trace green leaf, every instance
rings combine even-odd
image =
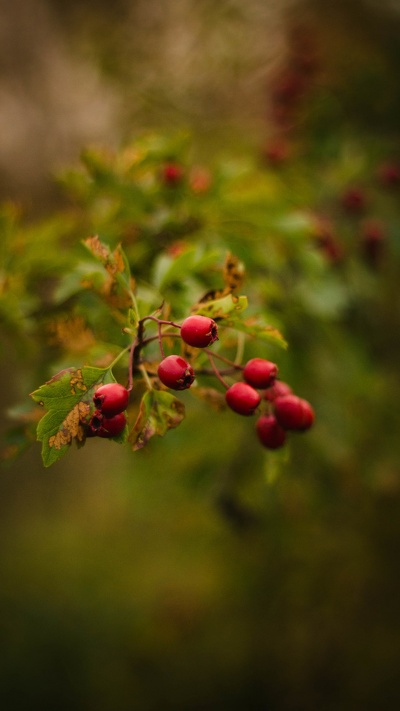
[[[83,244],[91,253],[104,267],[109,275],[110,279],[116,282],[129,291],[131,284],[131,277],[129,263],[127,258],[120,244],[112,252],[109,246],[102,242],[97,235],[84,239]]]
[[[261,324],[259,322],[247,321],[247,322],[233,316],[231,318],[222,320],[220,323],[221,327],[226,327],[234,329],[254,338],[273,343],[284,349],[288,346],[287,342],[279,330],[273,326],[269,325]]]
[[[185,417],[185,408],[184,404],[169,392],[165,391],[152,390],[146,392],[143,396],[138,417],[129,437],[133,450],[142,449],[153,435],[164,436],[168,430],[177,427]]]
[[[108,382],[116,382],[110,369],[103,369],[87,366],[80,368],[72,368],[62,371],[31,394],[33,399],[48,410],[39,423],[37,429],[37,439],[42,442],[42,457],[44,465],[48,467],[64,455],[74,439],[78,445],[85,441],[85,433],[83,424],[89,417],[93,409],[93,394],[98,385]]]
[[[230,293],[222,297],[215,299],[197,303],[192,313],[208,316],[215,319],[218,318],[224,318],[233,312],[241,312],[247,308],[248,302],[246,295],[237,297]]]

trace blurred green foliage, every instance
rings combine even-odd
[[[107,302],[96,293],[81,290],[82,279],[96,278],[96,270],[80,240],[96,233],[112,247],[123,242],[143,306],[151,308],[165,295],[180,318],[205,290],[219,288],[225,252],[235,253],[247,268],[243,289],[254,312],[282,331],[290,346],[286,352],[266,343],[262,354],[278,361],[281,376],[316,407],[316,425],[308,434],[292,438],[289,449],[279,453],[261,452],[250,423],[184,393],[187,417],[180,427],[135,454],[112,443],[92,440],[49,473],[40,469],[37,444],[2,472],[0,627],[5,656],[0,675],[0,691],[7,705],[109,710],[275,709],[345,711],[399,708],[398,664],[400,656],[398,547],[400,495],[399,476],[399,291],[400,224],[398,167],[400,146],[392,111],[399,101],[392,47],[384,57],[378,44],[358,43],[352,76],[340,71],[353,55],[334,54],[335,22],[323,24],[318,40],[331,50],[327,64],[315,64],[300,92],[289,95],[272,84],[268,141],[260,155],[236,155],[199,165],[189,136],[145,134],[119,152],[85,149],[81,168],[67,171],[60,178],[70,199],[59,213],[32,225],[9,204],[2,209],[0,304],[5,352],[12,350],[18,401],[58,368],[78,364],[89,355],[94,364],[126,343]],[[34,429],[24,408],[14,408],[18,424],[8,444],[19,448]],[[172,188],[159,180],[167,160],[182,165],[184,180]],[[80,331],[72,333],[60,327],[72,313]],[[260,355],[260,343],[248,344],[248,355]],[[376,238],[372,248],[365,239],[371,229]],[[10,362],[3,358],[4,378],[9,377]],[[372,89],[379,85],[379,103]]]

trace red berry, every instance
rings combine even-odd
[[[283,163],[288,159],[290,152],[289,147],[287,143],[284,139],[275,138],[270,141],[265,147],[263,152],[264,156],[268,163],[274,166],[277,166]]]
[[[195,378],[195,375],[192,367],[188,362],[178,355],[171,355],[164,358],[159,365],[158,370],[158,376],[162,383],[169,388],[176,390],[183,390],[189,388],[192,384]]]
[[[97,411],[93,416],[90,423],[90,429],[94,435],[104,438],[109,438],[117,436],[122,433],[126,425],[127,420],[125,415],[123,412],[119,413],[112,417],[105,417]]]
[[[386,237],[386,231],[382,221],[375,219],[369,219],[364,222],[362,226],[361,237],[361,247],[366,261],[372,266],[377,266],[384,252]]]
[[[211,186],[212,178],[210,172],[204,168],[198,167],[193,169],[189,178],[191,188],[193,192],[197,194],[201,194],[207,192]]]
[[[344,192],[341,197],[342,205],[346,212],[353,214],[358,214],[364,211],[367,202],[365,193],[361,188],[355,187],[351,187]]]
[[[391,188],[397,186],[400,182],[400,165],[395,162],[388,161],[381,164],[378,169],[378,176],[383,186]]]
[[[272,449],[280,448],[285,443],[286,437],[286,432],[277,421],[274,415],[263,415],[256,421],[256,433],[262,445],[267,448]]]
[[[243,376],[247,383],[256,388],[262,389],[270,386],[274,382],[278,372],[278,368],[276,364],[267,360],[260,358],[253,358],[246,363],[243,372]]]
[[[111,417],[124,411],[127,407],[129,400],[129,393],[125,387],[118,383],[109,383],[99,387],[94,394],[93,399],[95,406],[104,416]]]
[[[162,175],[163,181],[166,185],[170,186],[174,186],[181,183],[184,175],[184,171],[182,166],[177,163],[173,162],[169,162],[164,165],[162,171]]]
[[[208,346],[218,340],[218,328],[216,323],[212,318],[199,315],[192,315],[184,320],[181,327],[181,336],[185,343],[194,347],[203,348]]]
[[[257,391],[247,383],[240,382],[236,382],[227,390],[225,396],[228,406],[236,413],[247,416],[252,415],[259,404],[261,400],[261,397]]]
[[[268,387],[264,394],[264,398],[269,401],[272,402],[278,397],[287,395],[292,394],[292,390],[288,384],[283,381],[277,380],[269,387]]]
[[[314,412],[312,406],[307,401],[292,394],[279,397],[274,401],[274,412],[277,420],[284,429],[295,430],[306,430],[313,424],[314,418]]]

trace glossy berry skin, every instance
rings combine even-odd
[[[104,438],[109,438],[117,436],[123,432],[127,422],[125,414],[122,412],[112,417],[104,417],[101,412],[96,411],[91,420],[90,427],[91,430],[94,435]]]
[[[286,432],[277,421],[274,415],[263,415],[256,421],[256,433],[261,444],[268,449],[278,449],[286,442]]]
[[[264,393],[264,397],[267,401],[272,402],[278,397],[284,396],[292,394],[292,390],[290,386],[283,381],[277,380],[269,387],[268,387]]]
[[[303,431],[310,428],[314,420],[314,412],[312,407],[309,402],[292,394],[290,395],[278,397],[274,402],[274,413],[277,420],[282,427],[287,430],[296,430]]]
[[[208,347],[218,339],[218,328],[216,323],[212,318],[200,315],[192,315],[185,319],[182,324],[180,334],[185,343],[193,347],[202,348]]]
[[[158,368],[158,377],[165,386],[174,390],[184,390],[189,388],[192,384],[195,378],[195,375],[192,367],[188,362],[178,355],[169,355],[162,360]]]
[[[276,364],[267,360],[260,358],[253,358],[246,363],[243,372],[243,376],[246,382],[255,388],[262,389],[269,387],[274,382],[278,372],[278,368]]]
[[[236,382],[225,392],[225,398],[228,405],[234,412],[246,416],[252,415],[260,403],[261,397],[257,391],[247,383],[240,382]]]
[[[127,407],[129,400],[129,393],[125,387],[118,383],[110,383],[100,386],[94,393],[93,399],[96,409],[100,411],[105,417],[112,417],[124,411]]]

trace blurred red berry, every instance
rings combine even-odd
[[[377,267],[383,255],[386,239],[386,232],[384,224],[379,219],[371,219],[364,221],[361,227],[361,247],[365,259],[372,267]]]
[[[278,397],[287,395],[292,394],[292,390],[288,384],[283,381],[276,380],[274,384],[267,388],[264,393],[264,398],[270,402],[272,402]]]
[[[292,394],[286,396],[278,397],[274,402],[274,413],[277,420],[284,429],[293,430],[305,430],[312,426],[314,419],[314,412],[312,407],[309,402]]]
[[[351,214],[358,214],[364,211],[366,207],[367,203],[366,195],[363,189],[356,187],[351,187],[346,190],[342,195],[341,200],[342,205],[345,211]]]
[[[278,449],[285,443],[286,437],[286,432],[277,421],[274,415],[263,415],[256,421],[256,433],[261,444],[268,449]]]
[[[181,183],[183,179],[184,175],[184,171],[183,167],[179,164],[174,162],[169,162],[164,165],[162,169],[162,178],[164,183],[169,186],[175,186]]]
[[[400,184],[400,164],[394,162],[388,161],[381,164],[378,168],[378,178],[383,186],[390,188],[395,187]]]

